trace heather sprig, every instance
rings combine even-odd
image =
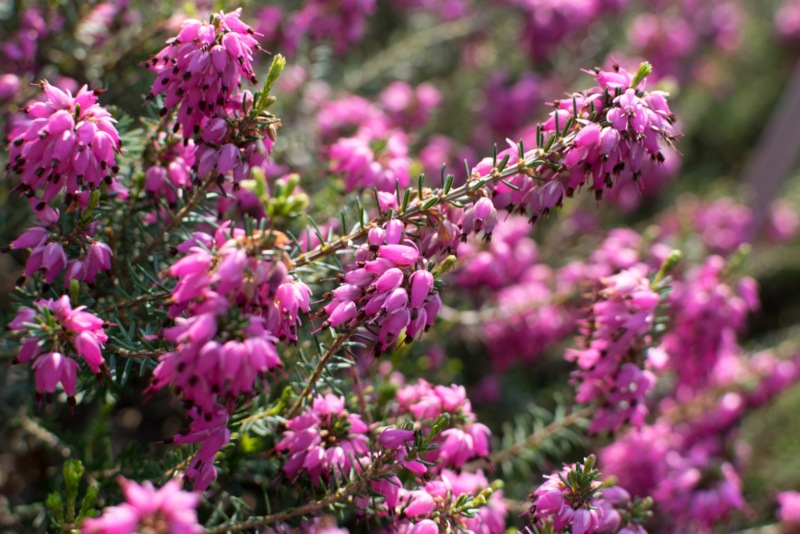
[[[13,363],[23,363],[30,362],[34,371],[38,403],[48,394],[48,402],[60,382],[68,397],[70,404],[74,406],[79,364],[73,357],[78,356],[82,359],[92,372],[99,376],[106,369],[106,365],[102,350],[108,338],[104,330],[105,324],[103,320],[85,310],[86,306],[72,307],[69,296],[65,295],[57,299],[40,299],[34,303],[34,307],[23,307],[19,309],[15,318],[6,327],[11,330],[24,332],[20,351]]]
[[[619,486],[602,482],[600,472],[596,467],[596,457],[590,454],[583,462],[565,466],[560,472],[546,477],[546,482],[537,488],[530,497],[532,502],[529,512],[533,525],[543,532],[559,533],[568,532],[575,534],[610,533],[647,534],[642,524],[650,515],[649,509],[652,505],[652,499],[633,500],[626,490]]]
[[[602,286],[581,330],[586,339],[583,349],[570,349],[565,356],[570,361],[577,362],[578,368],[572,375],[577,388],[576,401],[583,403],[600,401],[600,407],[590,427],[590,431],[614,430],[627,423],[641,427],[647,414],[646,397],[655,385],[655,376],[646,361],[645,348],[653,343],[650,335],[654,325],[660,297],[651,287],[651,281],[633,268],[600,280]]]
[[[6,169],[9,173],[19,175],[19,181],[13,188],[28,198],[39,220],[48,220],[52,210],[47,205],[63,192],[66,206],[76,203],[83,207],[87,206],[92,191],[104,187],[114,189],[119,187],[116,181],[116,174],[119,170],[115,159],[123,147],[113,119],[108,111],[97,103],[97,93],[86,86],[81,87],[74,96],[69,90],[63,91],[45,80],[39,84],[44,94],[41,100],[32,102],[23,110],[25,115],[12,130],[9,135],[10,144],[9,159]]]
[[[196,136],[209,127],[208,121],[216,117],[225,117],[229,107],[235,108],[237,96],[241,102],[242,78],[254,85],[258,82],[253,67],[254,53],[260,49],[251,28],[240,20],[241,8],[231,13],[221,12],[212,16],[210,21],[189,20],[185,21],[178,35],[167,43],[166,47],[150,59],[147,66],[158,75],[151,91],[152,95],[165,94],[163,113],[177,109],[176,128],[180,128],[186,137]]]

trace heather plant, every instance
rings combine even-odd
[[[776,270],[791,270],[798,220],[789,195],[765,211],[735,196],[730,185],[699,186],[721,168],[697,155],[725,136],[735,153],[753,144],[744,134],[708,136],[703,103],[730,90],[730,66],[742,48],[749,6],[745,1],[505,0],[492,4],[463,0],[311,0],[299,3],[47,2],[16,3],[0,12],[5,67],[0,76],[5,175],[2,185],[3,360],[0,408],[10,435],[0,437],[0,524],[14,531],[109,533],[341,532],[610,533],[723,532],[771,521],[789,532],[798,524],[799,469],[789,481],[761,491],[775,502],[765,505],[748,483],[748,465],[760,452],[749,449],[742,428],[800,381],[796,332],[761,287]],[[792,2],[776,7],[776,39],[793,39]]]

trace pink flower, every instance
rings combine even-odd
[[[388,349],[405,328],[407,343],[433,325],[441,304],[439,297],[435,290],[433,275],[425,268],[426,262],[418,250],[406,236],[404,224],[398,220],[391,220],[381,228],[371,228],[368,237],[368,243],[361,246],[356,254],[357,263],[348,266],[342,280],[343,284],[324,296],[332,300],[322,309],[327,318],[319,328],[335,327],[343,325],[350,327],[359,323],[374,324],[379,327],[374,351],[378,354]]]
[[[778,493],[777,500],[779,504],[778,518],[781,523],[788,526],[793,525],[800,525],[800,493],[792,491],[786,491]]]
[[[363,129],[360,133],[354,137],[340,139],[330,147],[330,157],[333,162],[331,170],[342,175],[346,182],[345,189],[349,191],[357,189],[365,189],[376,188],[380,191],[393,192],[398,188],[407,188],[410,184],[411,178],[409,169],[411,161],[408,157],[408,148],[405,134],[396,130],[378,134]]]
[[[558,473],[545,477],[546,481],[533,492],[530,512],[536,525],[540,526],[550,520],[555,532],[561,532],[567,529],[571,532],[585,534],[613,532],[632,532],[647,534],[638,523],[643,519],[630,513],[633,506],[632,500],[629,493],[621,487],[604,485],[600,480],[600,472],[588,463],[588,458],[583,465],[567,465]]]
[[[406,445],[407,444],[413,444],[415,431],[389,428],[382,432],[378,440],[379,444],[383,447],[391,449],[395,449]]]
[[[14,188],[21,193],[30,196],[39,195],[41,208],[37,206],[37,212],[62,191],[66,191],[66,204],[77,202],[83,207],[87,205],[89,191],[100,187],[104,182],[110,185],[115,181],[116,165],[116,155],[121,149],[120,137],[109,112],[97,104],[97,94],[84,86],[73,96],[70,91],[63,91],[43,80],[41,87],[44,93],[44,100],[30,103],[27,108],[27,119],[16,126],[9,135],[10,147],[8,170],[19,175],[20,182]]]
[[[119,476],[118,480],[123,489],[126,501],[120,505],[104,508],[102,517],[86,519],[82,530],[83,534],[128,534],[154,527],[172,533],[199,534],[203,532],[202,526],[198,523],[195,509],[199,503],[199,497],[195,494],[181,491],[179,482],[175,480],[168,481],[161,489],[156,489],[149,480],[140,485]]]
[[[60,382],[72,403],[76,387],[78,363],[70,357],[76,355],[81,357],[93,373],[100,374],[105,367],[105,362],[102,356],[102,349],[108,338],[103,329],[104,321],[86,311],[84,306],[73,309],[69,301],[69,297],[65,295],[58,299],[40,299],[34,303],[35,308],[21,307],[15,318],[8,326],[9,330],[26,332],[19,355],[14,363],[23,363],[31,360],[35,375],[37,393],[53,393]]]
[[[433,423],[442,413],[451,414],[452,427],[445,429],[432,442],[438,448],[423,455],[408,457],[402,445],[398,444],[392,448],[398,448],[398,460],[413,472],[418,466],[410,462],[420,459],[436,465],[426,467],[422,472],[430,470],[437,472],[444,466],[460,467],[471,459],[488,455],[490,431],[485,425],[477,422],[463,386],[433,386],[425,380],[420,380],[416,383],[407,385],[398,390],[396,398],[397,405],[393,409],[393,413],[399,417],[406,416],[422,427],[424,433],[428,432]],[[409,438],[413,444],[413,432]],[[392,431],[399,433],[405,431]]]
[[[414,88],[406,83],[397,81],[390,84],[378,95],[378,100],[387,112],[394,125],[407,131],[424,126],[429,120],[433,110],[441,100],[441,94],[435,87],[427,83],[423,83]]]
[[[647,413],[645,405],[646,396],[654,387],[655,377],[650,370],[641,368],[627,360],[632,351],[643,351],[649,344],[649,335],[655,321],[655,310],[659,302],[659,296],[650,287],[650,282],[638,269],[629,269],[600,280],[603,287],[598,293],[598,299],[592,306],[581,330],[586,337],[583,349],[568,349],[566,358],[577,363],[578,367],[572,374],[572,382],[577,385],[576,401],[586,403],[599,400],[601,405],[598,409],[590,427],[590,431],[614,430],[629,422],[636,426],[641,426]]]
[[[441,526],[445,528],[460,529],[478,534],[490,534],[504,531],[507,512],[502,491],[492,491],[488,481],[482,472],[457,474],[453,471],[445,470],[420,487],[413,490],[400,490],[400,502],[395,512],[401,512],[408,519],[396,521],[394,526],[400,534],[438,532]],[[480,493],[486,501],[482,505],[476,502],[475,513],[470,517],[457,516],[449,512],[452,506],[461,499],[477,497]],[[432,521],[433,516],[438,520]]]
[[[682,280],[672,283],[673,289],[668,300],[672,308],[675,323],[672,329],[664,335],[662,345],[669,358],[669,367],[675,371],[681,384],[687,388],[694,390],[709,382],[718,363],[722,362],[724,357],[736,348],[736,334],[745,327],[748,314],[758,303],[755,282],[747,279],[736,287],[729,285],[725,275],[726,260],[719,256],[709,256],[704,264],[687,271]]]
[[[259,47],[251,28],[239,20],[241,8],[229,14],[222,12],[214,15],[211,23],[192,19],[185,22],[178,36],[169,41],[167,46],[148,61],[149,68],[158,74],[151,91],[152,95],[165,94],[165,109],[178,109],[177,121],[187,138],[200,134],[201,126],[206,118],[218,116],[228,103],[237,96],[243,78],[254,84],[257,82],[252,65],[254,54]]]
[[[152,146],[156,153],[157,163],[149,167],[145,172],[145,191],[153,198],[163,198],[171,205],[176,205],[178,198],[183,197],[183,191],[192,188],[192,168],[195,162],[195,153],[196,147],[191,138],[184,143],[177,140],[167,141],[165,137],[154,138]],[[208,127],[203,136],[212,128]],[[227,128],[224,120],[222,120],[223,125]]]
[[[333,475],[348,474],[351,468],[360,469],[369,458],[368,440],[366,435],[367,427],[358,415],[349,413],[344,406],[344,399],[329,393],[325,395],[318,395],[303,413],[287,422],[283,438],[276,446],[276,450],[285,452],[288,456],[283,470],[288,477],[295,479],[303,473],[307,474],[315,485],[323,478],[327,480]]]
[[[424,520],[414,524],[408,532],[411,534],[439,534],[439,528],[437,524],[433,521],[429,519]]]
[[[48,352],[40,355],[35,359],[32,365],[35,372],[35,385],[38,393],[53,393],[58,383],[61,383],[68,397],[74,397],[75,391],[78,365],[73,359],[69,358],[58,352]]]

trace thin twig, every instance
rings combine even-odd
[[[152,294],[144,294],[129,300],[122,301],[106,307],[97,312],[101,315],[109,313],[115,310],[134,307],[147,302],[155,302],[167,299],[169,296],[169,292],[166,291]]]
[[[360,476],[332,494],[318,501],[312,502],[296,508],[286,510],[258,519],[249,520],[239,524],[218,526],[206,530],[206,534],[221,534],[229,532],[240,532],[252,530],[258,530],[266,526],[276,523],[286,521],[293,518],[316,514],[321,510],[336,503],[345,501],[352,496],[365,489],[369,482],[392,472],[392,468],[400,465],[395,462],[384,463],[379,459],[364,471]]]
[[[303,405],[304,400],[310,395],[323,372],[328,362],[339,349],[354,335],[358,328],[366,322],[366,318],[362,318],[346,332],[337,337],[334,341],[328,348],[325,353],[320,359],[315,368],[314,372],[308,381],[302,392],[287,414],[285,418],[290,419],[298,415]]]
[[[567,136],[561,143],[554,145],[550,152],[546,153],[539,148],[533,150],[535,155],[527,157],[516,164],[505,168],[502,172],[494,172],[469,181],[464,185],[445,194],[439,189],[434,190],[432,198],[436,196],[440,199],[435,205],[423,211],[422,207],[427,199],[419,199],[417,204],[396,215],[396,219],[406,222],[417,216],[424,215],[439,205],[468,197],[483,187],[524,172],[526,168],[536,161],[540,161],[552,153],[557,152],[560,148],[572,136]],[[390,218],[385,215],[374,219],[357,230],[341,237],[330,243],[324,243],[312,250],[301,254],[293,260],[295,268],[307,265],[346,248],[355,241],[366,237],[371,229]]]
[[[360,408],[368,426],[372,425],[373,421],[369,411],[360,378],[358,369],[355,365],[350,369],[355,391],[358,399]]]
[[[16,417],[24,431],[29,435],[33,437],[38,441],[57,453],[65,459],[72,457],[73,453],[69,446],[65,443],[55,434],[43,427],[23,413],[19,412]]]
[[[148,350],[134,351],[118,347],[110,347],[109,350],[126,358],[141,359],[143,360],[149,358],[156,359],[162,355],[167,351],[163,350]]]

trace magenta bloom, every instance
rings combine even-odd
[[[578,369],[572,373],[572,382],[577,385],[576,401],[583,403],[599,401],[600,405],[589,429],[594,432],[617,429],[628,421],[635,426],[642,426],[647,410],[644,402],[655,383],[655,375],[649,370],[629,361],[629,355],[643,352],[650,342],[649,335],[655,321],[655,310],[660,298],[651,288],[649,280],[636,269],[629,269],[612,276],[601,279],[602,288],[598,293],[598,299],[592,306],[581,332],[585,337],[584,346],[581,350],[569,349],[566,355],[567,360],[576,362]]]
[[[397,339],[400,333],[405,329],[406,341],[410,342],[432,326],[441,307],[441,301],[434,285],[433,275],[426,268],[427,262],[413,242],[407,239],[404,224],[398,220],[391,220],[382,228],[374,228],[370,231],[367,244],[362,245],[356,252],[356,263],[347,267],[340,286],[324,296],[332,300],[322,309],[327,318],[321,328],[344,326],[352,327],[360,323],[376,326],[378,331],[374,348],[376,355],[386,351]]]
[[[381,436],[381,442],[385,447],[397,449],[398,458],[410,471],[420,474],[430,470],[437,473],[444,466],[459,467],[474,458],[488,456],[489,450],[490,429],[477,420],[463,386],[453,385],[449,387],[439,385],[435,386],[422,379],[415,383],[407,385],[398,390],[396,397],[397,404],[393,409],[394,416],[407,417],[427,433],[436,418],[442,414],[446,413],[451,415],[451,427],[445,430],[432,441],[438,448],[424,455],[421,459],[437,465],[429,466],[407,457],[405,446],[399,439],[393,440],[392,446],[388,444],[389,436]],[[413,443],[413,432],[410,436],[399,430],[388,430],[384,432],[394,438],[402,436],[404,440]]]
[[[241,8],[229,14],[222,12],[215,14],[211,23],[192,19],[185,21],[177,37],[171,39],[165,47],[149,61],[149,68],[158,74],[151,91],[152,95],[165,94],[165,108],[178,110],[177,121],[187,138],[199,134],[206,118],[218,116],[235,94],[240,90],[242,77],[255,85],[257,81],[252,65],[255,51],[259,49],[253,30],[239,19],[241,14]]]
[[[540,526],[548,520],[552,520],[554,532],[565,532],[568,527],[570,533],[581,534],[623,532],[627,533],[646,534],[645,530],[637,523],[638,518],[633,518],[630,513],[632,502],[630,494],[620,486],[604,487],[602,482],[596,478],[591,482],[581,481],[579,466],[574,465],[565,465],[560,472],[545,477],[546,481],[531,494],[532,504],[529,512],[535,524]],[[599,478],[599,472],[593,471]]]
[[[45,393],[53,393],[60,382],[72,403],[76,385],[78,365],[72,356],[80,356],[93,373],[99,374],[105,365],[101,350],[108,338],[103,330],[104,322],[93,314],[84,311],[85,305],[73,309],[69,301],[69,297],[65,295],[58,299],[41,299],[34,303],[35,308],[21,307],[16,316],[8,326],[10,330],[26,332],[20,352],[14,363],[23,363],[31,361],[35,374],[35,383],[38,397]]]
[[[537,62],[547,59],[561,44],[577,35],[584,35],[592,24],[601,16],[616,11],[619,2],[599,0],[566,1],[560,0],[513,0],[508,3],[519,6],[524,14],[525,26],[519,37],[522,45]]]
[[[66,203],[78,202],[85,207],[90,190],[98,188],[104,183],[112,185],[117,171],[116,154],[122,149],[119,135],[114,125],[115,121],[105,109],[97,104],[97,94],[84,86],[73,96],[70,91],[64,91],[44,81],[40,84],[44,94],[45,100],[29,104],[26,110],[28,119],[17,125],[9,135],[11,145],[7,170],[20,175],[20,182],[14,187],[22,194],[41,199],[34,209],[39,212],[62,191],[66,191]]]
[[[735,510],[745,510],[747,506],[742,493],[742,483],[736,470],[738,460],[735,448],[731,446],[730,437],[748,406],[747,401],[758,403],[757,397],[751,400],[730,392],[721,398],[718,404],[702,411],[689,420],[685,419],[685,405],[676,404],[652,425],[632,429],[600,452],[604,474],[615,476],[623,486],[637,496],[651,495],[662,512],[659,517],[669,531],[688,531],[709,532]],[[681,413],[684,420],[677,424],[676,412]]]
[[[777,499],[780,507],[778,511],[778,518],[781,523],[787,526],[800,526],[800,493],[793,491],[785,491],[778,494]]]
[[[224,223],[213,236],[197,231],[192,238],[176,248],[185,255],[169,268],[169,274],[178,280],[173,290],[169,315],[175,319],[175,326],[165,329],[163,337],[175,346],[173,350],[161,356],[148,388],[149,392],[172,386],[178,388],[189,410],[188,414],[192,421],[189,432],[172,438],[175,443],[202,442],[202,447],[187,471],[187,476],[195,481],[195,489],[204,489],[216,474],[213,464],[214,455],[231,437],[226,426],[229,409],[235,409],[239,400],[250,398],[267,385],[266,376],[283,365],[276,347],[281,340],[289,344],[296,342],[299,314],[310,310],[310,291],[304,283],[292,277],[278,256],[262,254],[257,236],[246,236],[241,229],[231,229],[229,223]]]
[[[332,142],[341,137],[346,137],[354,131],[366,130],[373,136],[382,135],[389,129],[390,120],[382,110],[364,97],[349,94],[339,98],[322,102],[316,120],[320,135],[325,143]]]
[[[723,357],[735,351],[737,333],[745,327],[748,313],[758,307],[757,285],[752,279],[744,277],[736,287],[731,286],[725,276],[726,262],[721,256],[709,256],[703,265],[693,268],[679,281],[674,282],[668,301],[674,311],[675,323],[672,329],[664,336],[662,345],[669,357],[669,367],[675,370],[681,385],[694,390],[708,384],[718,364],[724,361]]]
[[[396,532],[403,534],[417,533],[422,534],[439,532],[439,525],[446,525],[451,531],[462,530],[479,534],[492,534],[504,531],[507,511],[502,491],[491,491],[489,483],[482,471],[458,474],[449,470],[444,470],[435,478],[414,490],[400,489],[399,504],[396,511],[398,518],[404,518],[395,523]],[[473,517],[454,517],[447,511],[462,496],[477,497],[480,493],[485,497],[486,503],[478,507]],[[435,514],[439,515],[437,522],[430,520]]]
[[[75,229],[67,236],[61,236],[61,227],[40,220],[37,225],[29,229],[3,250],[31,249],[23,272],[27,276],[42,275],[46,283],[52,284],[62,271],[67,271],[63,283],[67,288],[71,280],[85,281],[90,284],[94,282],[98,272],[110,270],[112,252],[109,246],[92,238],[96,224],[91,224],[79,230]]]
[[[407,83],[398,81],[390,84],[383,90],[378,99],[382,106],[387,112],[394,125],[408,131],[425,126],[430,118],[433,111],[438,105],[442,99],[441,94],[432,84],[423,83],[414,88]]]
[[[170,534],[201,534],[204,528],[198,523],[195,509],[199,503],[198,495],[181,491],[179,481],[171,480],[158,490],[147,480],[141,485],[119,476],[118,480],[123,489],[126,501],[120,505],[104,508],[102,516],[85,520],[82,532],[86,534],[131,534],[148,531]]]
[[[658,170],[667,159],[663,152],[671,148],[674,138],[680,134],[674,125],[676,118],[671,113],[664,93],[643,91],[648,66],[643,63],[637,77],[616,66],[612,71],[598,71],[594,74],[597,86],[553,103],[556,108],[540,127],[541,132],[526,136],[524,145],[543,146],[552,136],[565,138],[564,145],[549,163],[533,167],[534,179],[526,173],[520,173],[490,187],[492,201],[495,207],[526,213],[532,223],[547,215],[580,189],[590,185],[599,200],[621,180],[639,182],[645,186],[656,176],[661,179]],[[512,165],[520,160],[519,147],[513,143],[509,148],[498,153],[496,158],[485,158],[473,168],[473,173],[482,176],[491,174],[494,165],[505,159]],[[523,156],[533,158],[539,155],[529,151]]]
[[[540,81],[537,75],[529,73],[523,75],[514,83],[510,83],[509,73],[503,70],[498,70],[491,74],[485,87],[481,113],[482,118],[489,127],[485,133],[491,135],[491,141],[508,137],[516,139],[516,135],[531,118],[532,114],[542,101]]]
[[[347,474],[351,468],[361,469],[361,461],[368,461],[369,453],[366,425],[357,414],[351,414],[345,408],[343,398],[329,393],[325,395],[318,395],[306,411],[286,423],[287,429],[282,440],[276,445],[276,450],[285,452],[288,456],[283,468],[285,474],[293,479],[304,473],[308,474],[314,484],[318,484],[323,477],[326,481],[334,474]]]
[[[400,130],[394,130],[378,136],[367,130],[362,130],[356,137],[342,138],[330,147],[330,158],[334,161],[331,170],[342,175],[345,180],[345,187],[347,191],[376,188],[380,191],[394,192],[398,186],[400,189],[410,186],[410,162],[406,137]]]

